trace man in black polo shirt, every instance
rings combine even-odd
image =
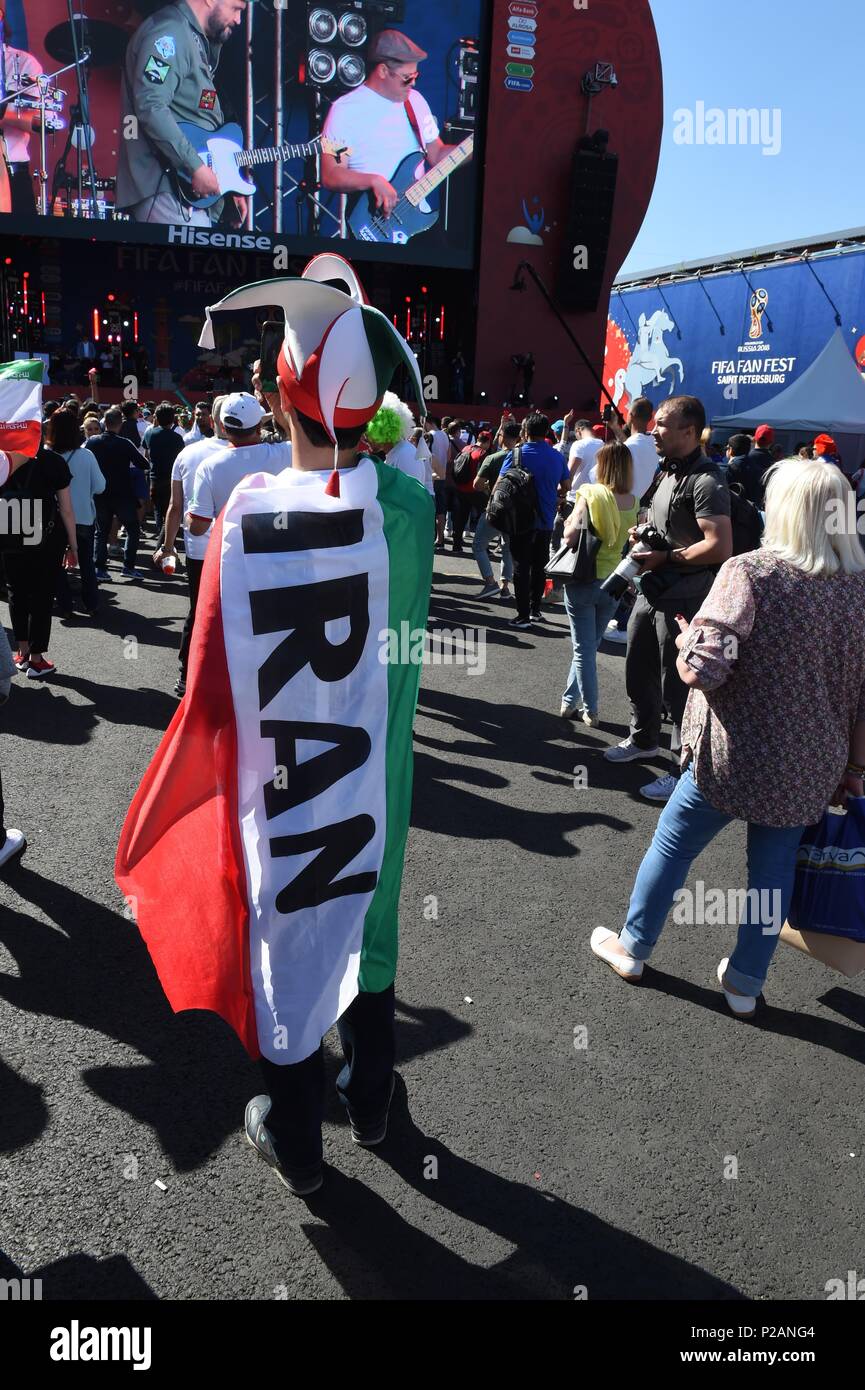
[[[719,467],[703,455],[699,440],[706,424],[703,404],[694,397],[683,396],[663,402],[657,409],[654,436],[663,471],[650,503],[648,518],[673,549],[650,552],[642,565],[638,585],[648,576],[647,591],[639,593],[629,621],[626,666],[627,691],[632,705],[631,732],[624,742],[607,750],[605,757],[614,763],[655,757],[658,753],[663,709],[668,710],[674,726],[672,747],[675,752],[688,692],[676,670],[678,626],[676,614],[693,619],[712,585],[719,566],[732,556],[733,546],[729,491]],[[672,773],[640,789],[650,800],[667,801],[675,788],[677,775]]]
[[[166,402],[157,407],[155,414],[155,424],[146,430],[143,441],[150,461],[151,500],[154,506],[157,531],[161,533],[171,498],[171,476],[175,459],[184,447],[183,435],[176,430],[177,417],[175,408]]]
[[[140,536],[135,469],[140,469],[143,463],[142,455],[130,441],[119,436],[123,418],[120,407],[111,406],[104,415],[105,433],[88,438],[86,445],[94,454],[106,481],[105,491],[94,498],[97,519],[94,555],[97,580],[109,579],[107,568],[107,545],[113,517],[117,517],[126,529],[123,572],[127,578],[136,579],[135,566]]]

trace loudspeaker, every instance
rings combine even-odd
[[[555,295],[563,308],[573,311],[594,312],[597,308],[604,279],[612,222],[619,157],[585,147],[591,142],[585,141],[577,149],[573,163],[568,208]]]
[[[307,48],[305,79],[309,85],[325,92],[331,100],[364,82],[366,75],[366,54],[370,40],[374,33],[392,23],[401,22],[404,12],[404,0],[339,0],[335,3],[317,3],[307,0]]]

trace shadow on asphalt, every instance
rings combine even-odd
[[[124,1256],[117,1255],[101,1259],[82,1253],[71,1255],[26,1273],[0,1250],[0,1279],[25,1279],[42,1281],[41,1297],[42,1301],[87,1299],[92,1300],[153,1300],[158,1297]]]
[[[41,1087],[26,1080],[0,1059],[0,1153],[9,1153],[25,1147],[34,1142],[46,1129],[49,1118]]]
[[[614,1227],[546,1191],[503,1178],[451,1152],[440,1140],[424,1135],[410,1117],[404,1083],[398,1078],[387,1138],[379,1148],[370,1151],[429,1202],[517,1247],[491,1269],[474,1265],[401,1216],[396,1208],[358,1181],[328,1167],[323,1188],[306,1202],[317,1223],[302,1223],[305,1234],[346,1294],[352,1299],[425,1300],[489,1300],[652,1299],[735,1300],[743,1298],[737,1289],[692,1265]]]
[[[69,675],[59,672],[48,681],[28,684],[38,684],[41,693],[34,698],[27,697],[10,700],[3,713],[4,730],[19,737],[53,745],[79,745],[87,743],[99,721],[150,729],[163,733],[176,711],[178,702],[175,696],[151,687],[129,688]],[[62,692],[69,690],[81,695],[90,703],[84,705],[73,703]]]

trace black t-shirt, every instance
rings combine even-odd
[[[93,453],[106,480],[106,488],[102,498],[107,502],[128,503],[136,504],[136,495],[134,476],[131,472],[131,466],[142,468],[144,461],[140,452],[133,444],[118,434],[106,433],[88,440],[86,445]]]
[[[71,485],[72,475],[66,462],[60,454],[43,446],[34,459],[30,459],[13,472],[0,491],[0,500],[7,503],[16,500],[20,503],[21,531],[10,530],[13,519],[11,509],[5,508],[9,513],[7,524],[0,528],[0,548],[7,550],[21,549],[24,536],[34,537],[41,532],[41,543],[45,543],[57,526],[62,526],[55,494]],[[33,548],[29,543],[27,549]]]
[[[170,485],[173,464],[181,450],[185,447],[182,436],[173,429],[156,426],[149,429],[143,438],[150,458],[152,480],[155,484]]]
[[[135,448],[140,448],[142,437],[135,419],[125,419],[119,430],[119,435],[132,443]]]
[[[731,507],[728,487],[718,467],[698,450],[679,464],[677,470],[664,472],[649,507],[649,518],[674,549],[687,547],[704,539],[697,519],[713,516],[730,516]],[[673,561],[675,567],[688,574],[697,572],[694,566],[676,566]],[[693,474],[693,483],[686,486],[684,480]]]

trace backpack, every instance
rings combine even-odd
[[[454,463],[452,472],[454,484],[462,486],[473,483],[480,463],[486,455],[486,450],[482,448],[470,447],[459,454]]]
[[[537,510],[537,496],[533,476],[520,465],[522,446],[518,445],[513,454],[511,467],[500,476],[487,508],[486,517],[490,524],[505,535],[512,536],[534,529]]]
[[[742,483],[728,481],[727,485],[730,497],[733,544],[733,555],[738,555],[759,549],[764,527],[763,519],[759,511],[746,495]],[[684,480],[681,496],[687,498],[693,498],[695,478],[700,475],[692,472]],[[723,480],[723,475],[717,467],[713,465],[702,470]],[[651,490],[651,496],[656,491],[659,478]]]
[[[738,555],[755,550],[760,547],[764,526],[764,522],[761,513],[745,494],[743,486],[735,481],[728,484],[731,504],[731,520],[733,536],[733,554]]]

